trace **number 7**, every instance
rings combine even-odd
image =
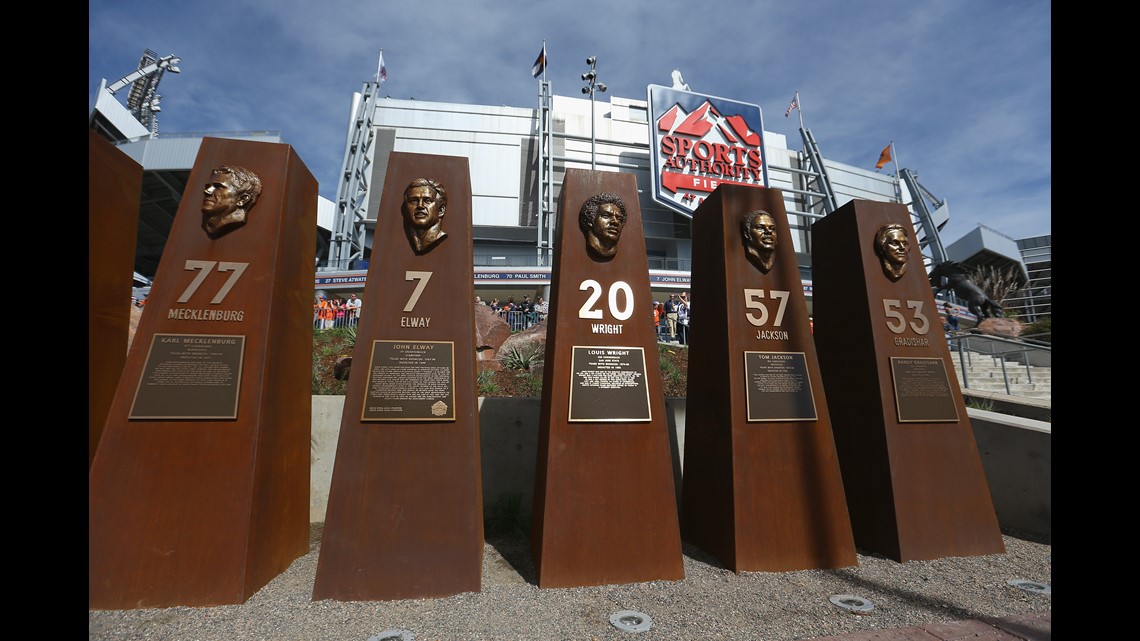
[[[416,280],[418,282],[403,309],[404,312],[411,312],[417,303],[421,295],[433,273],[428,271],[406,271],[405,280],[408,281]]]

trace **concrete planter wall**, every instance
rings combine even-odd
[[[1051,423],[980,410],[968,409],[999,522],[1002,528],[1036,536],[1051,537]],[[540,398],[479,398],[484,515],[504,496],[518,495],[527,514],[532,503],[540,407]],[[310,522],[324,522],[345,396],[312,396],[312,456]],[[673,438],[674,470],[679,485],[683,469],[686,398],[666,398],[666,412]]]

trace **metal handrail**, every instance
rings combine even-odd
[[[957,351],[961,369],[963,387],[970,389],[968,367],[972,362],[974,354],[984,355],[1000,361],[1006,393],[1011,395],[1010,374],[1006,366],[1007,361],[1018,363],[1024,366],[1028,383],[1033,383],[1032,366],[1051,366],[1051,346],[1042,345],[1037,341],[1029,342],[1022,340],[991,335],[969,332],[946,336],[952,350]]]

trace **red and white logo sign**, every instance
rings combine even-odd
[[[690,217],[706,196],[722,184],[736,184],[764,188],[768,187],[767,164],[764,156],[762,116],[759,106],[655,85],[648,85],[651,156],[653,160],[653,196],[656,201]]]

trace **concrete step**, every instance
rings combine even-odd
[[[969,385],[963,380],[962,364],[958,354],[952,353],[952,362],[958,382],[961,388],[1028,398],[1051,399],[1051,368],[1038,366],[1026,367],[1020,363],[1005,361],[1003,365],[1001,358],[985,355],[969,354],[967,358],[966,371]]]
[[[986,366],[1001,367],[1003,363],[1003,359],[993,356],[981,354],[968,354],[965,358],[968,366]],[[1024,362],[1012,359],[1005,359],[1004,362],[1005,367],[1025,367]],[[951,352],[951,357],[955,364],[960,364],[962,358],[955,352]],[[1034,364],[1030,364],[1030,368],[1042,367],[1048,370],[1048,366]]]
[[[1052,376],[1050,371],[1030,371],[1011,369],[1003,370],[992,368],[967,368],[966,371],[971,378],[994,378],[1001,379],[1006,378],[1011,379],[1018,378],[1023,380],[1023,382],[1038,382],[1051,381]],[[963,371],[959,368],[954,368],[954,371],[960,376]]]
[[[1051,381],[1040,381],[1036,379],[1031,383],[1025,378],[1010,377],[1008,391],[1004,379],[999,376],[994,377],[970,376],[967,385],[960,373],[956,375],[957,380],[961,389],[969,389],[1023,397],[1051,399]]]
[[[1044,386],[1036,384],[1010,384],[1008,392],[1003,382],[980,382],[971,380],[968,389],[959,379],[959,384],[962,389],[966,389],[1035,398],[1051,398],[1051,390],[1048,386]]]
[[[1004,370],[1008,372],[1019,371],[1042,372],[1047,373],[1051,371],[1051,367],[1031,365],[1027,369],[1024,364],[1008,361],[1003,364],[1000,360],[992,359],[988,358],[978,358],[968,359],[965,366],[970,369],[1001,371]],[[955,368],[959,369],[963,366],[959,359],[952,355],[951,359]]]
[[[964,390],[971,390],[977,392],[983,392],[1000,396],[1007,396],[1011,398],[1022,398],[1042,400],[1047,402],[1051,401],[1051,391],[1011,389],[1008,395],[1004,389],[994,389],[976,388],[972,387],[970,388],[961,388]]]

